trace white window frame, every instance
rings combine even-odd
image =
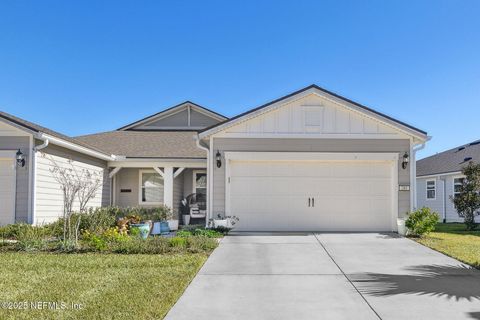
[[[139,182],[138,197],[139,205],[163,205],[163,202],[146,202],[142,201],[142,190],[143,192],[142,177],[143,173],[154,173],[160,176],[161,179],[164,180],[162,179],[164,178],[159,175],[159,173],[152,169],[153,170],[141,169],[143,170],[139,170]],[[165,190],[162,191],[165,192]],[[165,184],[164,187],[165,189]]]
[[[196,188],[197,190],[196,183],[196,174],[207,174],[207,171],[205,170],[193,170],[192,173],[192,193],[196,193]],[[208,189],[206,188],[205,188],[206,190]],[[207,178],[208,180],[208,177]]]
[[[428,201],[432,201],[436,200],[437,190],[437,183],[436,179],[427,179],[426,182],[426,200]],[[435,196],[433,198],[429,198],[428,195],[428,191],[430,191],[433,190]],[[433,189],[429,189],[428,183],[433,181],[434,183]]]
[[[456,194],[455,189],[455,179],[465,179],[465,176],[453,176],[452,181],[452,195],[454,199]]]

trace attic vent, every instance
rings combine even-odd
[[[465,147],[459,147],[457,151],[461,151],[465,149]]]
[[[468,145],[472,146],[480,144],[480,140],[478,140],[476,141],[472,142]]]
[[[466,162],[472,160],[472,157],[466,157],[465,159],[464,157],[464,162]]]

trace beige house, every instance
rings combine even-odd
[[[298,231],[302,230],[353,231],[396,231],[398,218],[414,207],[415,181],[415,151],[428,140],[425,132],[316,86],[313,85],[229,119],[215,112],[188,101],[114,131],[71,138],[5,113],[0,113],[0,170],[2,182],[0,201],[9,205],[1,207],[1,224],[23,221],[34,223],[49,222],[62,214],[62,196],[49,173],[52,161],[88,168],[101,173],[104,180],[103,188],[92,201],[92,205],[145,206],[167,205],[179,213],[181,200],[194,192],[206,202],[203,222],[218,215],[234,215],[241,218],[236,230],[257,231]],[[16,159],[19,150],[25,160],[23,166]]]

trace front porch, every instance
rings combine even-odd
[[[205,159],[197,159],[193,161],[166,161],[138,160],[129,159],[125,161],[117,161],[109,163],[110,171],[109,175],[112,187],[111,204],[120,207],[134,207],[138,206],[151,207],[164,205],[172,209],[175,218],[183,224],[182,214],[192,214],[190,224],[205,224],[206,208],[207,172]],[[185,210],[182,200],[193,194],[197,195],[193,208]]]

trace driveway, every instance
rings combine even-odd
[[[257,234],[253,233],[228,236],[224,238],[179,300],[167,315],[166,319],[365,319],[480,319],[480,271],[470,268],[451,258],[420,245],[413,241],[390,234],[367,233],[277,234]]]

